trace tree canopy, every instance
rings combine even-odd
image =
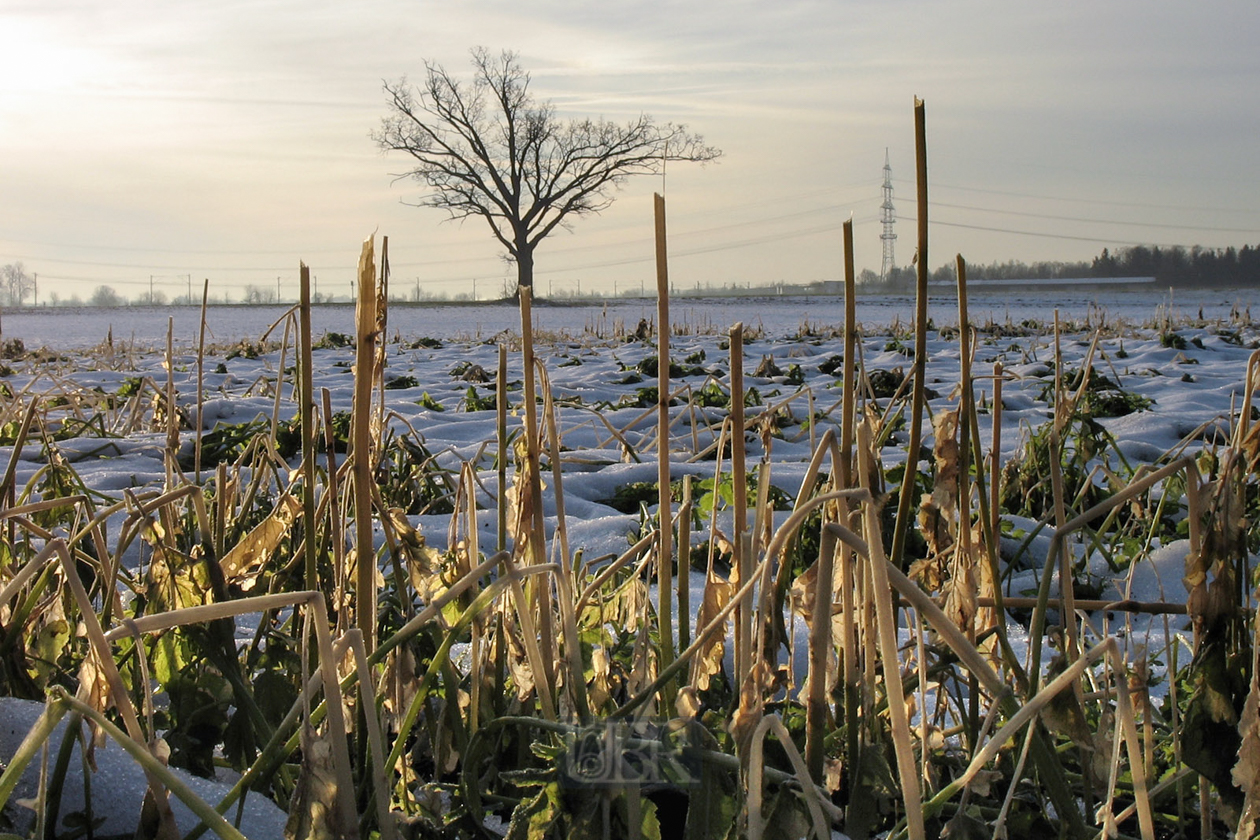
[[[722,154],[680,124],[658,123],[646,113],[624,125],[601,119],[561,119],[550,102],[537,102],[530,90],[530,77],[513,52],[505,51],[496,56],[479,47],[472,51],[472,81],[459,80],[439,64],[425,61],[425,80],[415,87],[405,79],[384,85],[389,109],[373,139],[382,151],[408,154],[413,168],[395,176],[420,182],[428,189],[415,204],[445,210],[453,221],[480,216],[517,266],[519,286],[533,286],[534,249],[549,234],[579,217],[603,211],[614,201],[614,189],[631,175],[656,173],[666,161],[709,162]]]

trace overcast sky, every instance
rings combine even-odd
[[[561,115],[626,120],[642,112],[687,125],[725,152],[716,165],[671,167],[666,178],[672,278],[676,285],[813,281],[841,276],[840,225],[853,216],[858,267],[880,268],[878,204],[886,148],[892,165],[898,217],[897,262],[909,263],[915,242],[913,97],[926,100],[932,229],[928,263],[935,268],[960,252],[971,262],[1083,259],[1132,244],[1228,246],[1260,243],[1260,10],[1256,1],[1139,3],[888,0],[631,3],[372,0],[338,4],[308,0],[187,2],[0,0],[0,264],[20,261],[39,276],[40,298],[86,296],[103,283],[132,298],[153,286],[171,297],[209,277],[212,295],[237,297],[246,283],[295,293],[298,260],[311,264],[321,292],[347,293],[361,240],[374,232],[389,235],[395,287],[419,285],[427,294],[498,293],[512,272],[482,221],[451,224],[440,211],[410,207],[419,185],[391,179],[407,161],[380,154],[368,136],[386,113],[381,81],[422,77],[426,58],[467,74],[469,47],[517,50],[538,98],[553,100]],[[613,208],[545,241],[536,254],[539,292],[652,285],[651,196],[662,180],[647,176],[627,183]]]

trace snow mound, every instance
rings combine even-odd
[[[135,832],[146,789],[145,777],[139,765],[116,744],[107,740],[105,747],[95,750],[96,772],[86,779],[79,747],[75,745],[62,791],[62,802],[55,828],[56,835],[73,835],[81,824],[85,808],[85,781],[90,783],[92,816],[95,836],[130,836]],[[0,767],[7,766],[26,734],[34,725],[45,708],[43,703],[0,696]],[[279,840],[284,837],[286,813],[256,792],[247,795],[239,824],[244,834],[252,840]],[[23,800],[35,799],[38,788],[38,758],[27,767],[4,811],[3,817],[11,819],[17,834],[24,836],[33,828],[35,813],[18,803]],[[200,798],[213,805],[227,794],[232,786],[194,776],[177,768],[171,770]],[[199,824],[199,820],[173,795],[170,802],[181,834],[186,834]],[[52,762],[66,732],[66,722],[63,718],[49,742]],[[237,811],[235,807],[226,815],[229,821],[234,821]]]

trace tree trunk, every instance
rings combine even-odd
[[[516,259],[518,274],[518,287],[529,287],[532,292],[534,263],[532,248],[525,247],[517,249]]]

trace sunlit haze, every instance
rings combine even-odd
[[[394,286],[440,296],[497,296],[514,272],[482,221],[449,223],[441,211],[414,208],[421,185],[390,176],[408,169],[405,158],[382,155],[368,136],[387,112],[381,81],[423,77],[426,58],[467,75],[469,47],[518,50],[538,99],[552,99],[561,115],[626,120],[642,112],[686,125],[725,153],[715,165],[671,165],[666,175],[627,181],[612,209],[555,234],[536,251],[536,285],[542,294],[637,289],[654,281],[651,195],[664,189],[668,203],[671,278],[680,287],[812,282],[841,276],[841,223],[854,218],[857,268],[880,269],[879,204],[886,149],[894,176],[898,265],[910,263],[915,241],[913,97],[926,100],[932,228],[928,264],[934,268],[961,252],[970,262],[1080,260],[1133,244],[1227,246],[1260,243],[1260,10],[1255,2],[956,2],[713,2],[626,4],[541,2],[238,2],[188,3],[17,1],[0,4],[0,264],[20,261],[39,278],[39,302],[88,296],[102,284],[129,298],[154,289],[173,299],[209,279],[212,297],[238,299],[247,283],[295,297],[299,259],[313,267],[319,292],[347,296],[361,239],[389,235]]]

